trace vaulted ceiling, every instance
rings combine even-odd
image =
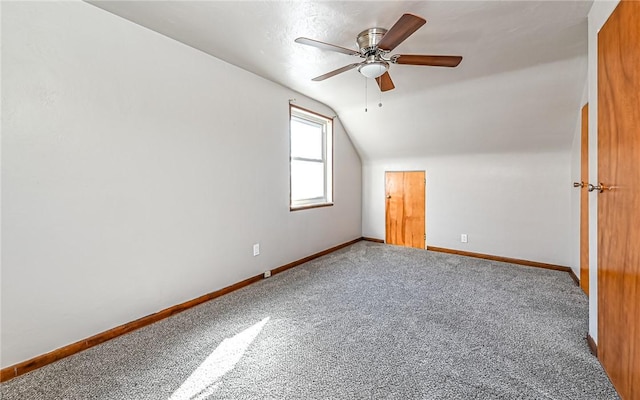
[[[364,160],[415,157],[444,154],[570,150],[586,77],[587,17],[592,1],[347,1],[337,2],[315,1],[128,1],[91,1],[92,4],[322,102],[335,110]],[[354,69],[321,82],[311,82],[312,78],[361,59],[294,43],[294,39],[301,36],[355,49],[356,34],[370,27],[390,28],[402,14],[408,12],[424,17],[428,22],[391,53],[460,55],[465,58],[457,68],[391,65],[390,73],[397,88],[381,94],[374,80],[367,80]]]

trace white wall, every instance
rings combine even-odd
[[[569,151],[556,153],[488,154],[433,157],[408,160],[394,160],[365,162],[363,166],[363,235],[368,237],[385,238],[385,224],[384,171],[403,170],[425,170],[427,178],[426,192],[426,223],[427,245],[563,265],[569,265],[571,256],[569,243],[571,215],[570,155]],[[463,232],[468,235],[468,243],[460,243],[460,236]]]
[[[296,97],[300,106],[333,116],[326,106],[83,2],[2,3],[2,112],[2,367],[11,365],[157,311],[229,285],[267,270],[361,236],[361,162],[338,120],[335,133],[335,206],[296,212],[289,212],[288,143],[288,99]],[[261,256],[252,257],[252,243],[261,242]]]
[[[618,0],[610,1],[595,1],[589,14],[588,21],[588,72],[589,104],[589,182],[594,184],[598,183],[598,172],[597,168],[598,162],[597,154],[598,114],[598,77],[597,67],[598,63],[597,52],[598,47],[597,36],[599,31],[618,4]],[[597,259],[598,255],[597,248],[597,196],[595,192],[590,195],[589,208],[589,289],[590,293],[589,302],[589,333],[597,344],[597,300],[598,296],[597,273]]]

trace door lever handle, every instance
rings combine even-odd
[[[580,187],[581,188],[585,186],[585,183],[581,181],[582,182],[573,182],[573,187],[576,188]]]
[[[606,187],[603,183],[599,183],[596,187],[592,184],[588,184],[588,191],[590,192],[597,191],[600,193],[602,193],[606,190],[611,190],[611,187]]]

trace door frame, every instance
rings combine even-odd
[[[580,182],[582,186],[580,188],[579,234],[580,238],[579,243],[579,285],[588,297],[589,295],[589,285],[590,281],[589,274],[589,193],[587,190],[587,182],[589,182],[589,125],[588,121],[589,107],[588,101],[581,109],[581,126],[580,167]]]

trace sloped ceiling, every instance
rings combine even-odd
[[[347,1],[341,2],[307,1],[286,2],[282,1],[90,1],[94,5],[325,103],[335,110],[364,160],[447,154],[570,150],[586,77],[587,17],[592,1],[432,1],[412,2],[390,1]],[[423,16],[428,22],[392,53],[461,55],[465,58],[457,69],[392,64],[390,72],[397,89],[381,94],[373,80],[366,81],[355,69],[321,82],[311,82],[312,78],[361,59],[343,54],[325,51],[294,43],[295,38],[303,36],[354,49],[356,34],[370,27],[390,28],[401,15],[407,12]]]

